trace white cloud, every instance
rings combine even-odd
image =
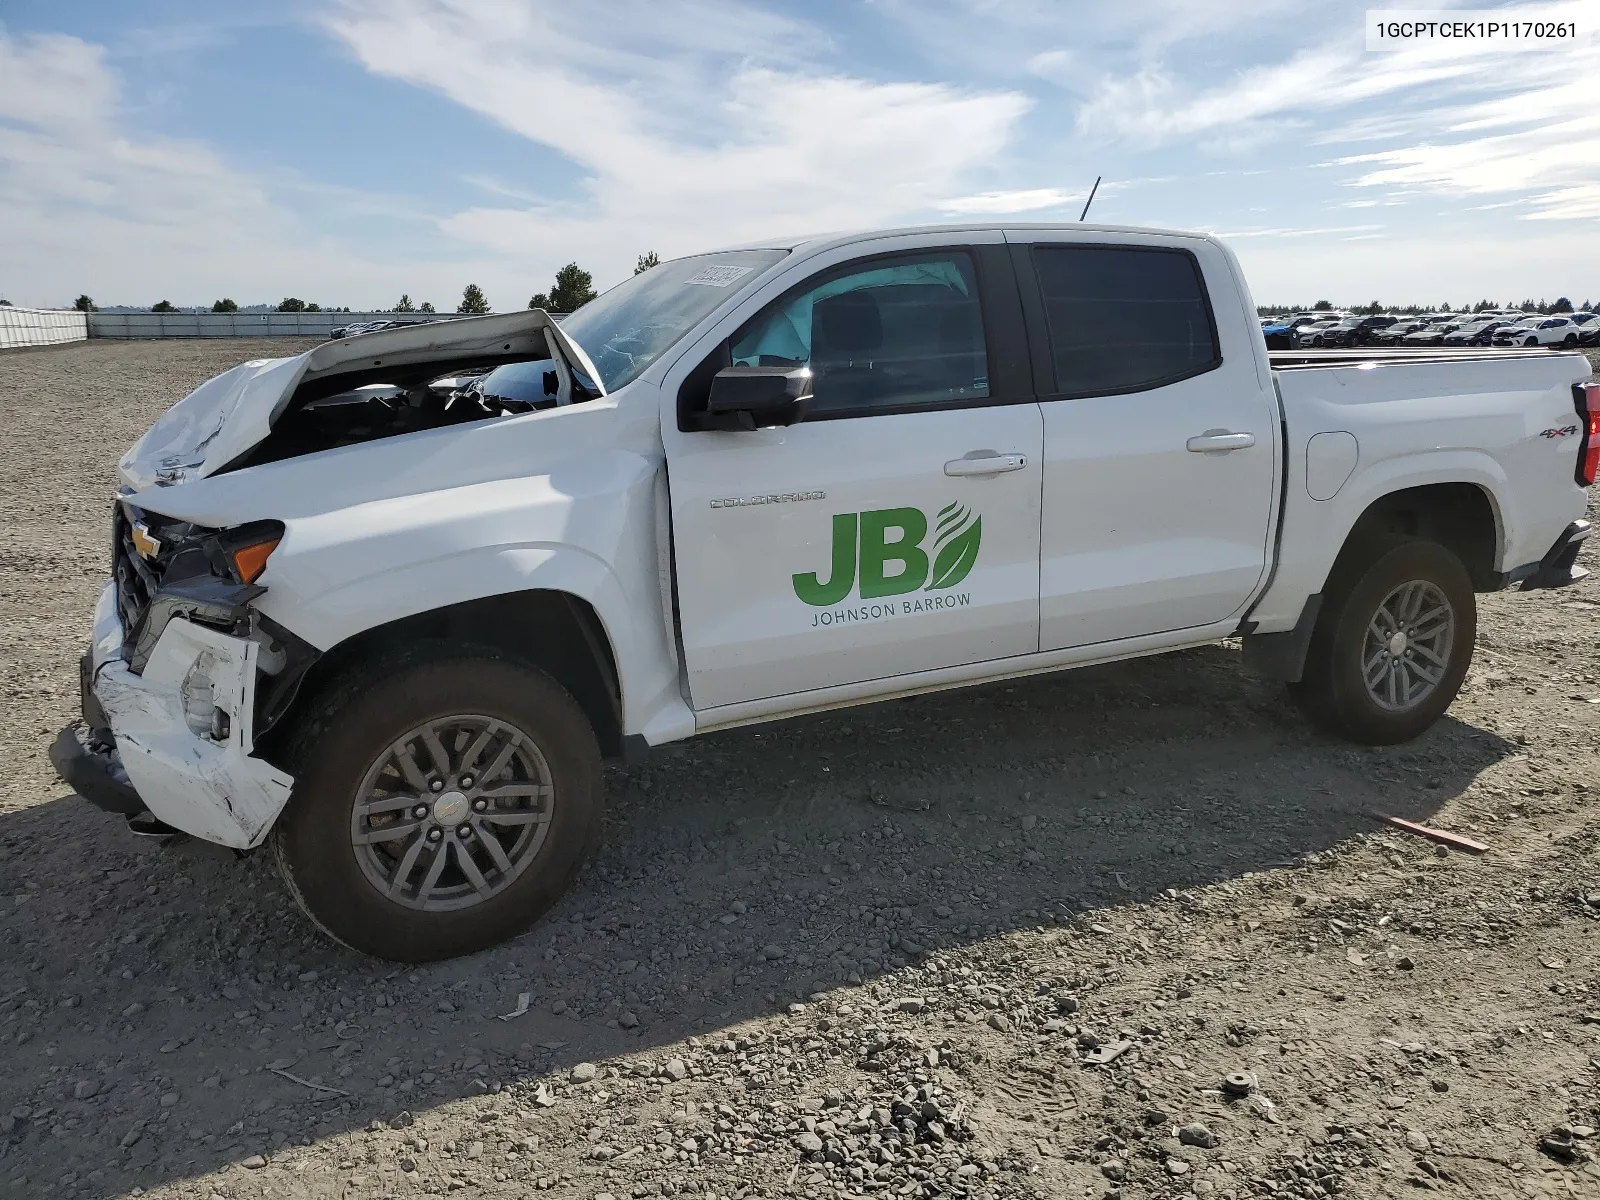
[[[1338,40],[1300,50],[1283,62],[1249,67],[1222,84],[1193,88],[1159,61],[1127,75],[1105,79],[1077,113],[1078,130],[1089,137],[1130,139],[1151,146],[1200,137],[1208,151],[1235,152],[1293,136],[1317,143],[1380,142],[1384,148],[1335,160],[1334,166],[1365,168],[1345,182],[1358,187],[1402,187],[1451,196],[1523,192],[1530,203],[1524,219],[1590,219],[1600,208],[1600,123],[1589,82],[1600,69],[1600,45],[1554,53],[1517,53],[1480,45],[1464,50],[1461,42],[1422,43],[1397,52],[1367,52],[1354,25]],[[1387,104],[1382,112],[1350,112],[1375,100]]]
[[[992,162],[1030,102],[1017,92],[968,90],[944,84],[876,82],[791,63],[825,40],[813,31],[731,3],[700,0],[693,13],[630,6],[626,20],[588,7],[520,4],[495,0],[349,0],[327,23],[368,69],[433,91],[571,159],[586,173],[580,196],[557,203],[466,209],[442,223],[450,235],[524,262],[535,278],[573,257],[589,265],[602,282],[625,275],[639,251],[654,248],[666,256],[769,236],[885,223],[930,210],[973,170]]]
[[[1574,63],[1542,56],[1521,73],[1522,90],[1513,95],[1493,97],[1431,113],[1436,122],[1430,127],[1412,128],[1406,144],[1338,160],[1343,164],[1377,167],[1360,174],[1354,181],[1358,186],[1406,185],[1461,196],[1524,194],[1527,220],[1590,219],[1600,213],[1600,119],[1588,81],[1600,67],[1599,47],[1586,55],[1578,79],[1571,78]]]
[[[1077,112],[1078,130],[1092,137],[1128,137],[1153,145],[1219,131],[1257,130],[1265,123],[1293,119],[1302,124],[1310,116],[1425,86],[1482,80],[1482,63],[1418,52],[1369,54],[1346,39],[1339,43],[1303,49],[1284,62],[1250,67],[1223,84],[1198,90],[1187,87],[1173,71],[1161,65],[1149,66],[1131,75],[1107,78]]]
[[[247,227],[265,215],[265,198],[249,181],[229,171],[204,146],[168,139],[130,139],[116,127],[117,78],[106,66],[104,50],[71,37],[51,36],[17,40],[0,35],[0,154],[0,206],[7,214],[0,227],[0,271],[16,280],[59,278],[59,289],[93,285],[103,290],[160,286],[172,277],[169,270],[148,270],[174,253],[192,253],[205,230],[238,221]],[[97,270],[84,271],[95,254],[109,257]],[[61,295],[34,295],[33,301],[60,301]]]
[[[987,192],[942,200],[936,205],[941,211],[953,214],[996,215],[1029,212],[1055,208],[1085,199],[1087,194],[1081,191],[1071,192],[1057,188],[1040,188]]]
[[[1066,88],[1073,89],[1081,86],[1089,74],[1079,55],[1070,50],[1058,48],[1035,54],[1026,60],[1025,67],[1032,74]]]
[[[1262,279],[1301,279],[1307,291],[1337,292],[1333,280],[1360,277],[1353,293],[1396,293],[1470,267],[1476,291],[1505,289],[1483,275],[1502,270],[1517,291],[1559,288],[1600,248],[1600,135],[1592,97],[1600,50],[1463,59],[1420,49],[1382,55],[1362,49],[1360,13],[1309,16],[1301,0],[1132,0],[1088,9],[1051,0],[868,0],[843,45],[818,16],[773,14],[753,0],[609,0],[603,7],[536,0],[336,0],[316,18],[360,71],[408,85],[516,135],[485,140],[511,150],[419,162],[429,184],[408,196],[338,166],[336,138],[309,138],[303,154],[276,162],[227,157],[231,149],[144,131],[168,109],[149,100],[164,83],[129,84],[140,102],[124,105],[119,66],[135,81],[151,74],[131,51],[195,55],[216,37],[184,28],[118,34],[109,50],[70,37],[0,38],[0,290],[15,301],[60,302],[85,289],[104,301],[264,299],[292,293],[331,303],[384,303],[403,290],[446,307],[471,279],[501,308],[516,305],[574,258],[607,284],[627,275],[640,251],[674,255],[758,238],[938,217],[1076,216],[1091,179],[1104,173],[1096,214],[1133,223],[1233,227]],[[306,83],[338,107],[351,83],[330,73]],[[377,116],[358,136],[407,138]],[[551,180],[529,168],[549,154],[567,159]],[[894,67],[863,65],[892,45]]]
[[[1338,234],[1367,234],[1371,231],[1383,229],[1378,225],[1367,224],[1361,225],[1312,227],[1307,228],[1287,227],[1249,228],[1219,232],[1215,235],[1231,240],[1250,238],[1290,238],[1313,237]]]
[[[17,38],[0,35],[0,213],[0,287],[13,302],[61,306],[82,290],[104,303],[207,303],[226,294],[245,304],[295,294],[329,303],[377,304],[429,280],[454,286],[435,295],[439,302],[460,291],[472,263],[423,266],[375,253],[370,257],[320,233],[273,199],[267,181],[231,165],[203,143],[134,133],[127,128],[121,109],[120,80],[103,48],[68,36]],[[306,199],[330,193],[341,212],[381,210],[383,197],[292,180],[287,186]]]
[[[292,164],[233,164],[204,143],[137,132],[122,102],[120,76],[107,49],[67,36],[0,39],[0,290],[18,302],[61,303],[82,289],[107,302],[204,302],[226,293],[244,302],[295,294],[329,303],[383,304],[403,290],[446,306],[473,279],[503,308],[518,305],[568,260],[582,261],[603,285],[628,274],[638,252],[684,253],[754,238],[891,222],[930,213],[1003,147],[1030,101],[1012,90],[971,90],[943,83],[879,82],[805,64],[829,61],[828,37],[816,27],[731,0],[687,0],[670,8],[640,3],[601,12],[510,0],[351,0],[326,23],[367,70],[430,90],[572,160],[585,174],[579,194],[550,199],[512,163],[463,163],[455,178],[484,198],[437,214],[401,197],[301,176]]]
[[[951,69],[984,71],[1006,78],[1021,67],[1074,92],[1093,83],[1109,57],[1155,58],[1179,44],[1210,39],[1235,46],[1267,30],[1303,22],[1307,11],[1302,0],[1255,0],[1247,5],[1234,0],[1119,0],[1114,4],[1064,3],[1060,0],[870,0],[870,8],[895,22],[895,40],[912,42],[926,55]]]
[[[1341,161],[1353,164],[1375,164],[1379,168],[1360,175],[1355,182],[1362,186],[1408,185],[1430,187],[1462,196],[1530,191],[1530,219],[1582,218],[1593,216],[1600,207],[1600,180],[1595,179],[1600,156],[1600,114],[1592,114],[1515,133],[1437,144],[1426,143],[1351,157]]]

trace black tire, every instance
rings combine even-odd
[[[1313,723],[1329,732],[1362,744],[1388,745],[1415,739],[1433,725],[1451,704],[1470,665],[1476,633],[1476,603],[1471,581],[1463,564],[1452,552],[1435,542],[1400,536],[1383,536],[1343,555],[1326,590],[1301,681],[1288,685],[1293,700]],[[1368,643],[1370,627],[1390,628],[1379,612],[1386,602],[1414,583],[1421,602],[1437,607],[1435,596],[1447,601],[1451,626],[1442,669],[1432,665],[1407,638],[1399,642],[1398,659],[1389,671],[1390,658],[1374,648],[1397,643]],[[1381,673],[1375,690],[1385,692],[1391,673],[1407,688],[1417,669],[1436,672],[1440,678],[1412,702],[1402,691],[1400,707],[1388,706],[1368,686],[1363,670],[1364,661],[1376,663]],[[1443,645],[1425,642],[1430,659]],[[1433,628],[1419,623],[1419,633]]]
[[[417,652],[388,669],[357,672],[317,701],[300,723],[288,754],[297,779],[290,800],[272,832],[273,853],[288,889],[305,914],[329,936],[358,951],[398,962],[429,962],[483,950],[523,931],[557,901],[600,839],[603,804],[601,761],[595,734],[577,702],[547,674],[484,649],[437,646]],[[407,785],[396,787],[388,799],[413,791],[428,803],[375,817],[356,802],[382,793],[368,790],[374,780],[399,784],[392,755],[409,730],[443,728],[458,719],[479,721],[489,740],[480,750],[479,762],[515,741],[508,764],[474,791],[438,765],[422,741],[405,744],[432,795]],[[381,892],[372,866],[392,854],[401,884],[422,874],[409,904]],[[420,829],[415,838],[374,839],[378,848],[357,846],[357,829],[381,828],[386,820]],[[465,759],[476,740],[465,726],[445,752],[455,765],[478,771]],[[488,857],[488,837],[495,837],[514,870],[499,870]],[[420,843],[409,876],[400,877],[404,854],[394,843]],[[482,895],[464,867],[475,850],[481,862]],[[543,796],[519,802],[485,798],[492,790]],[[446,860],[428,895],[423,894],[433,856]],[[540,775],[518,781],[527,761],[536,761]],[[453,900],[428,900],[449,890],[453,879],[459,896]],[[431,804],[425,820],[411,820]],[[421,905],[457,904],[442,910]]]
[[[1563,340],[1563,345],[1567,347],[1575,347],[1580,343],[1577,335],[1573,333],[1568,333]]]

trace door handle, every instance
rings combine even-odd
[[[1025,469],[1028,463],[1027,455],[1017,453],[1003,454],[987,451],[972,453],[965,457],[949,461],[944,464],[944,474],[954,477],[992,475]]]
[[[1219,429],[1207,430],[1204,434],[1188,438],[1186,448],[1189,452],[1213,454],[1227,453],[1234,450],[1252,447],[1255,443],[1255,434],[1247,432],[1232,432]]]

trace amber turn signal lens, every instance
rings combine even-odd
[[[233,562],[240,579],[245,583],[253,583],[265,568],[268,558],[281,539],[275,539],[243,547],[234,551],[232,555]]]

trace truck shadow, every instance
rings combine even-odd
[[[107,1194],[212,1172],[237,1162],[492,1090],[522,1110],[540,1079],[580,1062],[644,1055],[935,956],[959,958],[974,943],[1055,924],[1085,931],[1102,908],[1139,903],[1326,853],[1377,827],[1373,811],[1422,820],[1516,746],[1449,718],[1414,745],[1375,751],[1311,733],[1273,686],[1242,674],[1234,650],[1216,647],[726,732],[660,751],[645,768],[613,772],[609,843],[572,893],[526,936],[478,957],[413,969],[368,960],[322,940],[291,906],[263,856],[226,863],[137,846],[120,824],[72,796],[0,817],[0,1180],[18,1194]],[[527,1012],[500,1021],[527,992]]]

